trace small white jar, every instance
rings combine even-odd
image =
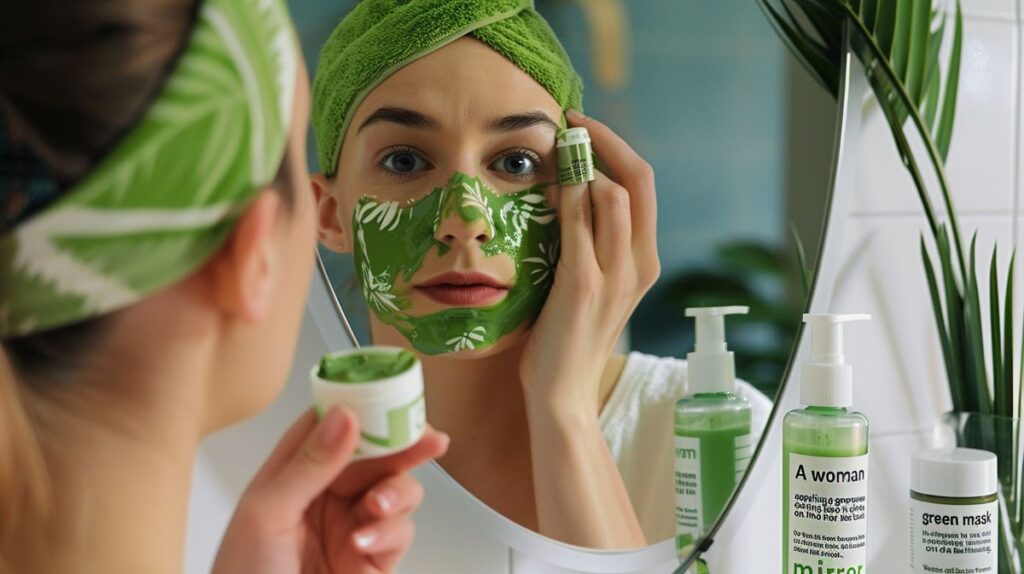
[[[415,444],[423,435],[426,427],[422,367],[417,358],[413,364],[401,372],[385,378],[361,382],[351,382],[328,380],[319,376],[320,364],[314,365],[310,372],[314,407],[320,417],[332,406],[343,405],[354,411],[360,423],[361,437],[354,458],[359,459],[381,457],[401,451]],[[327,354],[330,358],[351,357],[372,354],[397,354],[408,350],[396,347],[370,346]]]
[[[999,517],[997,465],[997,456],[989,451],[965,448],[956,448],[918,452],[912,455],[910,517],[912,539],[910,560],[912,571],[917,574],[938,573],[959,573],[998,574],[998,539]]]

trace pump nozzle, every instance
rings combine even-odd
[[[811,342],[810,359],[803,365],[801,381],[801,403],[811,406],[826,406],[845,407],[852,406],[852,366],[846,363],[843,351],[843,324],[848,322],[870,320],[870,314],[805,314],[802,320],[810,326],[809,338]]]
[[[689,308],[685,310],[686,316],[695,318],[695,350],[688,354],[688,384],[690,393],[735,392],[735,370],[733,353],[728,351],[725,338],[724,316],[732,314],[745,314],[749,312],[749,307],[743,306]]]

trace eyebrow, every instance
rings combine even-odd
[[[369,126],[376,123],[386,122],[419,129],[436,129],[440,126],[435,119],[416,111],[404,108],[394,107],[382,107],[371,114],[358,128],[357,133],[362,131]]]
[[[439,123],[434,118],[410,109],[397,107],[382,107],[371,114],[358,128],[357,133],[374,124],[386,122],[417,129],[438,129]],[[491,131],[510,132],[529,128],[538,125],[545,125],[557,132],[561,127],[545,113],[540,111],[534,111],[509,115],[497,119],[487,124],[487,129]]]
[[[545,113],[540,111],[534,111],[506,116],[498,119],[488,124],[487,128],[492,131],[510,132],[524,129],[538,125],[545,125],[550,126],[556,133],[561,127]]]

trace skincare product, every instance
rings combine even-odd
[[[957,572],[986,574],[996,574],[998,570],[998,539],[999,507],[997,497],[997,456],[989,451],[964,448],[922,451],[913,455],[911,468],[910,517],[912,538],[910,562],[913,573]]]
[[[751,407],[746,400],[735,395],[736,384],[733,353],[727,350],[724,329],[724,316],[730,314],[746,314],[749,310],[747,306],[688,308],[685,315],[695,318],[695,350],[687,355],[687,383],[689,393],[677,402],[674,417],[675,430],[676,548],[680,555],[685,554],[714,524],[746,469],[752,453],[751,436]]]
[[[395,453],[415,444],[425,432],[425,407],[423,395],[423,380],[421,364],[414,354],[405,349],[383,346],[354,349],[325,355],[310,373],[315,408],[320,417],[334,404],[345,405],[357,414],[361,429],[361,435],[355,458],[372,458]]]
[[[808,324],[811,345],[809,361],[803,365],[801,376],[800,401],[806,408],[792,411],[785,416],[783,426],[783,572],[863,574],[866,561],[868,452],[868,421],[862,414],[848,410],[852,405],[852,367],[844,361],[842,331],[845,322],[870,319],[869,315],[806,315],[803,319]]]
[[[560,252],[560,230],[556,211],[545,199],[543,184],[516,191],[498,192],[481,179],[455,171],[443,186],[422,190],[420,198],[399,202],[364,196],[358,201],[352,220],[354,244],[353,259],[362,293],[370,310],[378,320],[394,328],[422,355],[479,351],[486,349],[517,329],[534,321],[541,311],[553,281]],[[490,239],[479,246],[485,257],[510,258],[515,267],[514,280],[504,297],[483,305],[470,305],[452,301],[431,312],[419,309],[412,299],[413,285],[428,278],[423,271],[424,262],[433,257],[444,257],[450,246],[436,240],[438,225],[449,218],[466,225],[481,224],[487,228]]]
[[[576,127],[559,131],[556,137],[556,146],[558,162],[559,182],[563,185],[569,185],[589,182],[595,180],[593,155],[589,133],[586,128]]]

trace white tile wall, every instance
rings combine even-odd
[[[1013,208],[1016,176],[1015,164],[1018,69],[1016,24],[1013,20],[965,17],[962,65],[956,122],[946,170],[958,211],[972,213],[994,213]],[[920,213],[920,203],[911,180],[896,151],[885,120],[873,98],[866,105],[860,153],[862,160],[857,173],[861,192],[853,201],[853,210],[858,213]],[[910,138],[922,163],[919,168],[933,182],[923,149],[915,138]],[[933,200],[938,210],[942,206],[937,195]]]
[[[1016,0],[961,0],[961,6],[965,15],[977,18],[998,19],[1017,19],[1017,9]],[[946,0],[947,6],[955,6],[955,0]]]
[[[941,413],[950,409],[941,353],[919,248],[919,238],[928,228],[923,216],[855,216],[847,223],[842,271],[834,294],[833,309],[839,312],[868,312],[874,316],[871,323],[850,325],[847,329],[847,358],[855,367],[855,406],[869,416],[874,435],[925,429],[934,425]],[[987,260],[995,242],[1009,249],[1013,245],[1014,216],[1008,215],[961,217],[964,235],[976,229],[978,233],[978,250]],[[983,293],[989,292],[987,273],[978,279]],[[1000,255],[1002,270],[1008,266],[1008,252]]]

